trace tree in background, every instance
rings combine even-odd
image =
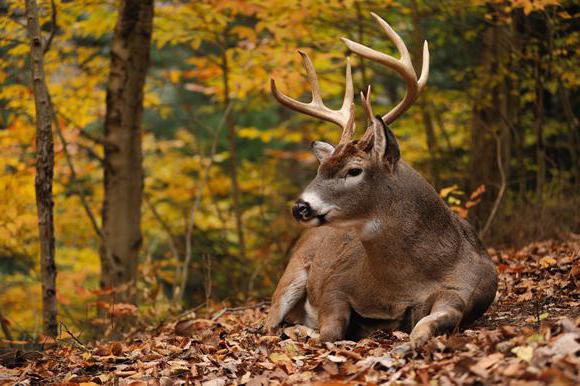
[[[27,23],[30,42],[30,67],[36,114],[36,171],[35,184],[40,250],[40,259],[42,283],[42,299],[43,333],[48,336],[56,337],[58,332],[57,317],[55,248],[53,200],[54,148],[52,128],[53,112],[49,94],[45,79],[43,57],[46,46],[43,41],[39,24],[38,7],[35,0],[26,0],[26,7]]]
[[[337,37],[348,37],[393,55],[397,51],[369,16],[370,10],[379,13],[410,43],[409,48],[419,54],[423,38],[430,42],[431,72],[426,98],[392,127],[400,139],[405,158],[435,184],[450,205],[481,229],[488,223],[487,245],[512,245],[577,229],[579,166],[577,49],[580,34],[575,28],[577,8],[571,0],[449,0],[438,2],[422,0],[306,0],[298,2],[271,0],[205,0],[186,2],[157,0],[155,6],[151,62],[142,96],[142,168],[144,205],[141,211],[142,247],[131,252],[136,271],[128,282],[136,286],[140,314],[161,319],[168,310],[221,301],[234,303],[269,295],[300,229],[288,214],[288,207],[316,170],[316,161],[307,148],[312,140],[336,141],[339,132],[333,126],[289,112],[274,101],[269,90],[269,76],[279,79],[281,91],[307,102],[309,90],[296,49],[306,50],[314,61],[329,106],[336,107],[343,96],[345,47]],[[91,331],[90,325],[110,322],[114,317],[93,318],[101,280],[99,246],[105,249],[103,230],[95,216],[105,199],[103,170],[109,167],[109,180],[120,176],[111,166],[131,164],[111,142],[125,139],[113,135],[106,141],[101,132],[108,118],[105,93],[108,89],[112,46],[119,13],[117,1],[54,0],[58,17],[52,46],[43,59],[56,117],[54,188],[59,318],[75,331]],[[34,191],[35,131],[34,106],[25,66],[29,55],[24,2],[0,0],[0,231],[0,294],[0,308],[16,339],[25,331],[36,331],[41,302],[39,250]],[[373,82],[376,108],[384,111],[399,101],[406,88],[394,73],[353,56],[353,78],[358,92]],[[51,0],[38,1],[41,30],[48,34],[52,26]],[[140,197],[114,196],[121,210],[107,216],[127,216],[127,204],[136,212]],[[469,193],[483,184],[487,187],[475,209]],[[140,240],[136,231],[127,238],[126,250]],[[112,271],[103,265],[103,276],[112,281]],[[412,55],[418,68],[420,54]],[[128,138],[133,131],[118,130]],[[229,104],[231,116],[223,114]],[[130,288],[121,283],[116,290]],[[494,207],[496,218],[489,222]]]
[[[143,189],[142,143],[142,124],[144,85],[149,64],[153,19],[154,0],[125,0],[120,3],[118,18],[112,42],[110,72],[107,87],[104,133],[104,198],[102,212],[104,241],[101,250],[101,280],[103,288],[111,288],[121,296],[117,300],[136,302],[136,286],[139,252],[142,242],[141,229],[141,208]]]

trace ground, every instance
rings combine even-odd
[[[316,346],[312,340],[314,331],[302,326],[288,326],[280,336],[264,335],[260,326],[268,307],[264,304],[220,310],[203,319],[192,314],[134,334],[121,341],[90,345],[79,342],[64,341],[55,348],[42,352],[14,352],[0,355],[0,384],[86,384],[146,385],[201,384],[208,386],[231,384],[263,385],[272,384],[368,384],[397,383],[454,385],[465,384],[533,385],[538,384],[580,385],[580,238],[572,236],[565,241],[550,241],[532,244],[520,250],[488,250],[498,267],[500,283],[497,300],[483,318],[467,329],[434,338],[412,357],[398,357],[390,351],[393,347],[409,338],[401,332],[375,334],[372,338],[356,342],[346,341]]]

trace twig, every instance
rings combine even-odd
[[[482,230],[479,235],[480,238],[483,238],[487,233],[496,215],[504,195],[506,188],[506,179],[504,170],[503,166],[502,155],[501,136],[492,130],[492,133],[496,142],[496,159],[498,168],[500,175],[500,188],[492,209],[488,218]]]
[[[256,308],[260,308],[264,306],[268,305],[271,303],[268,299],[267,301],[264,301],[257,303],[249,305],[236,307],[227,307],[221,310],[212,316],[211,320],[214,321],[221,317],[222,316],[227,313],[230,313],[242,311],[249,309]]]
[[[87,352],[89,351],[87,347],[75,336],[74,335],[62,321],[59,321],[61,329],[65,329],[64,330],[73,340],[77,345],[80,348],[84,351]]]

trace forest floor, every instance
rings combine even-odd
[[[412,357],[399,357],[391,352],[393,347],[408,339],[405,333],[381,333],[358,342],[343,341],[332,344],[318,345],[312,342],[313,331],[301,326],[286,327],[280,336],[268,336],[263,334],[260,326],[267,310],[265,305],[222,309],[204,319],[190,316],[136,333],[121,341],[90,345],[65,343],[45,352],[19,352],[0,356],[0,384],[80,384],[151,385],[202,384],[208,386],[231,384],[263,385],[272,384],[376,384],[387,383],[451,385],[470,384],[533,385],[538,384],[579,385],[580,379],[580,239],[575,237],[564,241],[550,241],[531,244],[520,250],[489,250],[498,268],[500,283],[498,298],[486,315],[468,329],[432,339]]]

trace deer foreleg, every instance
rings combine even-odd
[[[437,294],[429,314],[421,319],[414,327],[410,335],[411,348],[417,348],[421,346],[431,337],[436,334],[441,334],[452,331],[457,327],[462,320],[465,304],[461,298],[456,292],[446,291]]]
[[[265,324],[267,331],[274,332],[288,314],[299,301],[305,297],[308,274],[307,268],[304,265],[302,259],[298,256],[294,256],[290,261],[276,289],[272,298],[272,303]]]
[[[351,310],[350,306],[346,301],[344,296],[337,296],[323,302],[319,312],[320,338],[320,342],[332,342],[344,339],[350,319]]]

